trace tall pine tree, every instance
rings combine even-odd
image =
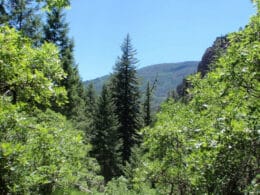
[[[140,96],[137,76],[136,75],[136,67],[137,59],[135,58],[136,52],[133,48],[131,44],[131,40],[128,34],[121,47],[122,52],[122,56],[119,57],[114,69],[114,73],[111,82],[111,88],[114,102],[116,107],[115,111],[119,121],[119,131],[122,138],[123,143],[122,148],[122,154],[123,166],[128,161],[131,154],[131,149],[134,145],[138,143],[140,137],[137,131],[141,127],[140,118],[140,105],[139,96]]]
[[[118,127],[119,123],[116,115],[115,114],[115,107],[111,97],[111,93],[108,90],[108,86],[104,85],[100,96],[97,103],[97,109],[94,116],[94,126],[93,137],[91,140],[93,147],[92,153],[99,163],[101,167],[101,172],[105,179],[105,183],[112,179],[112,177],[118,176],[120,173],[119,167],[121,163],[120,156],[120,148],[121,144],[120,137],[118,131]]]
[[[65,87],[67,91],[68,95],[68,103],[64,107],[60,108],[59,107],[53,108],[57,111],[60,112],[79,124],[79,128],[85,128],[81,121],[85,121],[85,99],[84,101],[85,94],[84,87],[79,75],[77,67],[75,64],[73,51],[74,47],[74,43],[68,36],[69,29],[68,25],[65,20],[65,15],[62,8],[54,8],[49,12],[47,14],[47,23],[44,28],[44,40],[53,43],[57,45],[59,49],[61,62],[64,70],[67,75],[66,79],[65,79],[59,84]]]

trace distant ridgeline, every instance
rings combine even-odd
[[[158,107],[162,101],[166,99],[170,91],[173,91],[182,81],[186,76],[196,72],[199,61],[185,61],[187,62],[171,63],[165,63],[147,66],[137,70],[138,77],[139,75],[141,85],[140,86],[141,90],[144,94],[148,80],[152,84],[156,79],[156,81],[153,99],[154,103],[154,108]],[[104,83],[108,81],[110,75],[106,75],[95,79],[83,82],[87,85],[93,83],[94,87],[98,94],[101,92],[102,87]]]
[[[173,91],[176,89],[177,94],[179,97],[183,97],[186,95],[186,91],[189,85],[186,79],[187,76],[195,73],[200,71],[202,78],[212,69],[214,69],[214,60],[218,58],[223,52],[225,52],[228,45],[227,35],[225,36],[217,37],[211,47],[207,48],[203,56],[202,57],[201,61],[188,61],[176,63],[165,63],[152,65],[141,68],[136,71],[140,79],[142,95],[145,92],[146,84],[149,81],[151,85],[156,79],[156,87],[154,91],[153,98],[153,108],[157,108],[169,95]],[[83,83],[86,85],[93,83],[95,89],[98,94],[101,92],[103,84],[108,81],[110,75],[106,75],[92,80],[88,80]]]

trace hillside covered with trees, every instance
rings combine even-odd
[[[185,61],[187,62],[173,63],[168,63],[158,64],[146,66],[142,68],[137,69],[137,75],[141,93],[144,94],[146,89],[147,83],[148,82],[152,84],[154,83],[153,100],[153,108],[158,110],[159,105],[165,100],[166,100],[169,95],[171,91],[174,91],[176,87],[180,84],[185,77],[196,72],[198,65],[198,61]],[[109,79],[110,75],[106,75],[92,80],[90,80],[83,82],[87,85],[92,83],[97,94],[100,94],[102,87]]]
[[[256,13],[244,28],[216,40],[203,56],[198,68],[198,72],[187,77],[179,88],[181,92],[170,95],[161,105],[161,109],[154,116],[151,110],[155,87],[160,90],[160,85],[155,86],[154,80],[147,80],[142,92],[136,66],[138,61],[131,37],[128,33],[122,43],[118,58],[115,63],[113,72],[102,86],[101,93],[97,93],[91,84],[86,87],[80,77],[74,57],[74,42],[69,36],[69,26],[66,20],[64,9],[71,3],[67,0],[1,0],[0,5],[0,155],[0,194],[109,194],[113,195],[130,194],[181,194],[260,194],[259,152],[260,138],[259,134],[260,104],[259,98],[260,92],[260,0],[251,1],[256,7]],[[150,74],[147,70],[142,74]]]

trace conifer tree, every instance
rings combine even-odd
[[[8,14],[4,3],[6,2],[3,0],[1,0],[0,3],[0,24],[4,24],[4,23],[8,22]]]
[[[144,124],[145,126],[149,126],[150,125],[152,121],[151,116],[151,93],[150,84],[148,80],[147,84],[146,93],[145,100],[143,105],[144,119]]]
[[[121,143],[120,138],[118,132],[118,127],[119,123],[115,114],[115,107],[110,94],[106,85],[104,85],[100,96],[97,103],[97,109],[94,116],[94,128],[93,137],[91,140],[93,147],[92,153],[99,163],[101,167],[101,172],[105,179],[105,183],[112,179],[112,177],[120,175],[119,174],[120,157],[119,151]]]
[[[88,139],[92,137],[93,137],[93,131],[95,130],[94,123],[94,118],[97,107],[97,100],[96,93],[93,84],[94,83],[90,83],[87,87],[85,93],[85,112],[86,120],[85,118],[86,126],[86,138]]]
[[[96,93],[94,88],[93,83],[91,83],[87,86],[86,91],[86,98],[85,96],[86,102],[86,112],[88,113],[86,113],[89,117],[94,115],[96,108]]]
[[[31,38],[33,41],[35,45],[39,45],[41,37],[42,37],[42,28],[43,24],[41,20],[40,9],[40,4],[35,2],[35,0],[2,0],[0,3],[0,14],[1,12],[0,20],[1,24],[6,23],[8,23],[11,27],[15,28],[23,33],[24,36]]]
[[[118,58],[118,60],[115,66],[114,71],[113,77],[111,81],[111,85],[113,98],[116,108],[115,112],[118,118],[120,126],[119,127],[120,137],[121,135],[123,143],[122,150],[122,159],[123,165],[128,161],[131,154],[131,148],[139,142],[140,137],[137,132],[141,125],[140,122],[140,112],[139,89],[138,82],[136,74],[136,68],[135,66],[138,61],[135,57],[136,52],[133,48],[131,44],[131,40],[128,34],[121,47],[122,52],[122,56]]]
[[[68,36],[69,29],[68,25],[65,20],[65,15],[63,12],[62,8],[54,8],[49,12],[47,14],[47,23],[44,27],[44,40],[53,43],[57,45],[59,49],[61,62],[64,70],[67,75],[65,79],[59,84],[65,87],[67,91],[68,95],[68,103],[62,108],[53,108],[57,111],[65,115],[70,119],[72,119],[78,123],[85,120],[85,111],[84,109],[85,105],[84,94],[85,96],[84,88],[83,84],[80,78],[77,67],[75,64],[73,52],[74,46],[73,40],[71,40]],[[84,128],[83,126],[79,128]]]
[[[49,12],[47,14],[47,23],[44,27],[44,40],[48,42],[52,42],[56,44],[61,52],[61,55],[65,55],[65,52],[66,50],[69,46],[69,40],[68,36],[69,28],[68,23],[66,23],[65,19],[65,15],[62,9],[63,8],[54,8]]]

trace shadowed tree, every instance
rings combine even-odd
[[[139,142],[140,137],[137,132],[141,125],[140,120],[140,113],[139,88],[138,81],[136,73],[136,68],[135,66],[138,61],[135,57],[136,52],[133,48],[131,44],[131,40],[128,34],[121,47],[122,52],[122,56],[118,58],[118,60],[114,68],[114,73],[111,82],[111,87],[113,99],[116,107],[115,111],[119,121],[119,131],[122,138],[123,143],[122,150],[122,156],[123,164],[128,161],[131,154],[131,148]]]
[[[119,123],[115,114],[115,107],[111,97],[111,93],[109,93],[107,85],[104,85],[100,96],[97,103],[97,108],[94,117],[94,126],[93,137],[91,140],[93,147],[92,153],[99,163],[101,167],[101,172],[105,179],[106,183],[114,177],[119,175],[120,173],[119,165],[121,164],[120,156],[120,152],[121,142],[118,131],[118,127]]]
[[[63,107],[59,107],[53,108],[57,111],[65,115],[70,119],[72,119],[77,122],[78,125],[81,121],[85,120],[85,102],[84,97],[85,99],[85,93],[83,85],[78,72],[77,66],[75,65],[74,54],[73,55],[74,45],[73,41],[68,36],[69,29],[68,25],[65,20],[65,15],[63,12],[62,8],[53,8],[47,14],[47,23],[44,27],[44,41],[51,42],[58,46],[59,50],[59,53],[62,65],[64,71],[67,75],[65,79],[59,84],[65,87],[68,93],[68,103]],[[85,128],[84,125],[79,125],[79,128]]]

